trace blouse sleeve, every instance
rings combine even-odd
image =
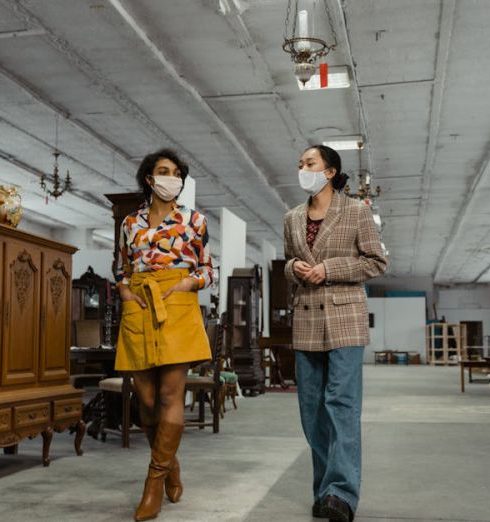
[[[197,259],[197,265],[195,270],[189,275],[198,280],[198,288],[201,289],[208,287],[213,281],[213,268],[212,261],[209,250],[209,237],[207,229],[207,220],[203,215],[201,220],[197,223],[197,229],[195,229],[195,235],[191,243]]]
[[[131,250],[128,244],[128,235],[127,233],[126,218],[121,225],[119,240],[118,255],[118,260],[116,270],[116,282],[119,284],[129,285],[132,271],[131,264]]]

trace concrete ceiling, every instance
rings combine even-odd
[[[176,147],[189,162],[197,184],[197,206],[210,216],[211,235],[217,240],[219,208],[224,205],[248,222],[249,258],[257,257],[262,239],[273,242],[281,253],[283,212],[305,199],[296,182],[297,158],[304,148],[332,136],[364,133],[368,140],[360,160],[383,190],[378,202],[384,223],[383,239],[390,252],[392,275],[433,276],[437,282],[490,282],[490,214],[487,197],[490,192],[490,104],[487,96],[490,79],[489,33],[490,4],[485,0],[328,0],[339,42],[338,49],[329,56],[329,65],[350,65],[353,78],[351,89],[299,92],[288,56],[282,50],[286,0],[0,0],[0,181],[22,185],[27,219],[57,227],[79,226],[111,234],[112,218],[104,193],[135,190],[134,174],[141,156],[162,146]],[[75,183],[73,192],[46,206],[38,183],[41,173],[51,173],[56,118],[59,122],[59,143],[62,171],[69,169]],[[355,179],[360,167],[358,152],[343,151],[344,168]],[[323,13],[316,23],[327,27]]]

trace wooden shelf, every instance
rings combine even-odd
[[[436,365],[457,365],[459,360],[466,358],[466,325],[462,324],[436,323],[432,323],[426,326],[426,358],[427,364]],[[456,355],[456,360],[449,358]],[[448,345],[453,344],[453,346]]]

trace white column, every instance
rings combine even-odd
[[[219,286],[220,290],[219,309],[220,314],[226,311],[227,303],[228,276],[231,276],[234,268],[242,268],[246,266],[246,222],[225,208],[221,208],[220,225],[220,281]]]
[[[262,240],[262,257],[261,261],[262,271],[262,287],[263,291],[262,304],[262,334],[265,338],[270,336],[270,277],[271,261],[277,257],[277,252],[275,247],[269,242],[265,240]]]
[[[182,192],[178,198],[177,203],[183,205],[187,206],[188,208],[195,209],[196,189],[196,183],[195,179],[190,176],[187,176],[185,181],[184,188]]]

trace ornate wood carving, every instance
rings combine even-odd
[[[55,273],[49,277],[49,289],[52,303],[55,314],[57,315],[63,306],[63,302],[62,298],[65,292],[66,286],[66,281],[69,280],[69,275],[66,270],[65,266],[61,259],[58,258],[53,264],[48,274],[54,269]]]
[[[14,284],[17,298],[22,314],[33,282],[33,273],[37,272],[37,268],[33,262],[30,254],[24,249],[17,257],[17,258],[11,266],[14,271]]]
[[[60,309],[62,304],[62,297],[64,293],[65,285],[65,281],[58,273],[50,278],[50,290],[53,307],[55,314],[58,315]]]
[[[7,446],[15,444],[20,441],[22,437],[14,433],[8,433],[4,435],[0,435],[0,446]]]
[[[0,430],[5,429],[10,429],[11,414],[11,410],[8,410],[0,412]]]

